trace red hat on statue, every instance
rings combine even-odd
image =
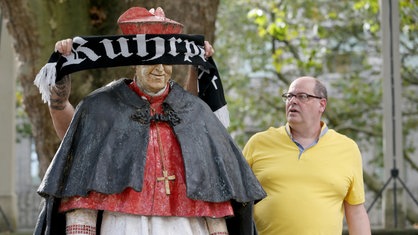
[[[117,22],[122,31],[124,35],[135,34],[177,34],[182,33],[183,25],[177,22],[170,19],[166,18],[163,10],[160,6],[155,11],[153,8],[148,11],[147,9],[140,7],[132,7],[123,13],[119,18]]]

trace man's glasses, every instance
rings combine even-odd
[[[306,102],[312,98],[321,99],[323,99],[323,97],[316,96],[305,93],[291,94],[293,93],[286,93],[282,95],[282,98],[284,102],[290,101],[293,97],[296,97],[299,101],[304,102]]]

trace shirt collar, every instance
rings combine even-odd
[[[321,121],[320,123],[321,127],[321,131],[319,136],[318,139],[318,140],[323,136],[325,135],[328,130],[328,128],[325,122]],[[289,123],[286,123],[285,128],[286,131],[289,137],[293,140],[292,133],[291,135],[290,127]]]

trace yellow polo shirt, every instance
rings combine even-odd
[[[308,235],[312,234],[331,235],[341,234],[344,214],[343,201],[354,205],[364,203],[365,199],[364,191],[361,154],[356,143],[351,139],[330,129],[324,123],[322,135],[316,144],[306,149],[299,149],[286,131],[286,127],[270,128],[263,132],[258,133],[252,136],[244,148],[243,152],[254,173],[267,193],[267,197],[254,206],[254,218],[259,235]]]

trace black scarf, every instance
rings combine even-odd
[[[170,34],[139,34],[135,35],[124,35],[76,37],[73,38],[73,46],[71,55],[67,56],[63,56],[57,52],[52,53],[48,62],[40,71],[37,76],[34,83],[39,88],[43,101],[49,103],[50,99],[50,89],[58,81],[68,74],[83,70],[98,68],[137,65],[164,64],[189,64],[197,66],[198,70],[198,94],[200,98],[208,104],[225,126],[229,126],[229,116],[224,95],[223,87],[220,78],[216,65],[212,58],[205,59],[204,54],[204,38],[200,35]]]

